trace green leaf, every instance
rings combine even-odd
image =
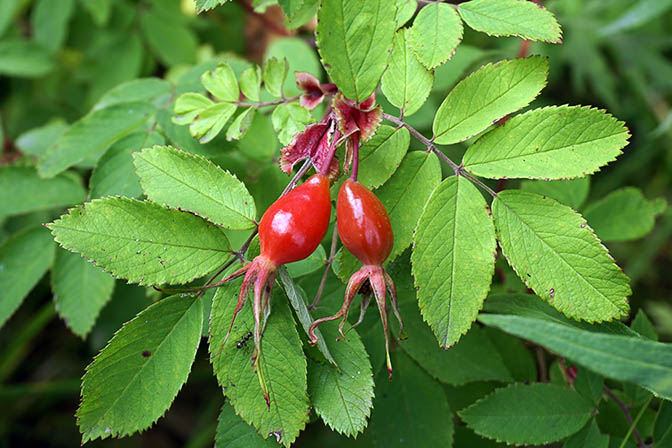
[[[498,127],[478,139],[466,152],[463,161],[466,170],[470,173],[489,178],[512,178],[565,179],[580,177],[596,172],[601,167],[614,160],[622,153],[621,149],[628,144],[629,133],[623,122],[617,120],[606,112],[588,107],[572,106],[551,106],[530,111],[507,120],[504,125]]]
[[[538,295],[569,317],[590,322],[609,320],[627,315],[629,308],[627,298],[631,293],[628,279],[618,267],[580,214],[552,199],[525,192],[508,190],[501,192],[493,202],[495,226],[503,253],[520,278]]]
[[[485,303],[484,309],[488,312],[498,314],[511,314],[538,319],[568,326],[578,329],[591,332],[638,337],[641,336],[636,332],[621,322],[617,321],[606,322],[595,324],[570,319],[533,294],[521,294],[497,294],[489,296]]]
[[[527,105],[538,95],[545,85],[548,71],[548,63],[545,58],[538,56],[501,61],[495,64],[489,64],[474,72],[455,86],[445,99],[439,108],[434,119],[433,128],[436,144],[451,144],[463,141],[481,132],[497,120]],[[484,92],[482,86],[489,86]]]
[[[52,287],[56,309],[69,328],[80,337],[85,338],[93,326],[101,310],[111,297],[115,282],[115,279],[77,254],[71,253],[60,248],[56,253],[55,263],[52,272]]]
[[[283,288],[295,312],[302,327],[308,336],[310,327],[314,321],[313,320],[306,304],[305,293],[302,289],[295,284],[286,267],[280,266],[278,269],[278,275]],[[320,328],[316,328],[314,332],[318,339],[317,347],[327,360],[336,367],[339,367],[321,333]]]
[[[400,28],[410,20],[414,16],[418,6],[417,0],[396,0],[396,7],[397,11],[396,20],[396,29]]]
[[[658,336],[654,325],[646,314],[643,309],[640,308],[637,313],[635,317],[632,321],[630,325],[631,329],[632,329],[642,336],[649,339],[656,341],[658,340]]]
[[[557,354],[568,358],[586,367],[595,372],[612,379],[631,382],[644,387],[666,399],[672,399],[672,345],[652,341],[641,337],[601,332],[596,329],[582,329],[563,323],[533,316],[493,314],[481,314],[478,319],[486,325],[495,327],[543,346]]]
[[[69,127],[62,119],[55,119],[44,125],[25,132],[18,137],[14,143],[20,149],[22,153],[38,157],[42,157],[52,143],[57,140]]]
[[[180,151],[168,146],[155,146],[134,154],[134,161],[140,182],[145,193],[150,200],[162,204],[193,212],[227,229],[242,230],[254,228],[256,212],[254,201],[242,182],[228,172],[223,170],[205,158]]]
[[[603,377],[581,366],[576,366],[576,377],[573,383],[573,386],[576,391],[591,402],[596,405],[601,401],[603,393],[604,381]]]
[[[536,380],[537,376],[536,360],[528,346],[521,340],[496,329],[485,327],[483,329],[489,339],[495,347],[503,363],[510,373],[513,380],[521,382],[532,382]]]
[[[217,99],[221,101],[235,102],[238,101],[240,93],[236,77],[230,65],[224,62],[219,65],[214,71],[206,71],[201,77],[201,81],[206,90],[212,94]]]
[[[236,140],[240,140],[246,134],[253,122],[256,108],[252,107],[249,107],[246,109],[237,116],[229,127],[226,134],[226,139],[229,141]]]
[[[50,147],[38,164],[38,174],[42,177],[52,177],[87,158],[98,158],[115,142],[132,132],[146,122],[150,115],[154,113],[155,108],[149,104],[138,102],[120,103],[101,110],[93,111],[76,122]]]
[[[263,73],[263,79],[266,90],[272,95],[276,97],[283,97],[283,84],[287,76],[288,68],[287,60],[283,58],[282,60],[273,57],[266,60],[266,61]]]
[[[50,234],[43,227],[36,227],[27,229],[7,239],[0,247],[0,289],[2,293],[2,300],[0,300],[0,328],[19,306],[25,297],[51,266],[54,258],[54,252],[55,246]]]
[[[190,125],[189,130],[192,137],[197,138],[201,144],[207,143],[214,139],[221,131],[226,124],[236,111],[235,104],[223,102],[211,106],[199,112],[197,117]]]
[[[317,54],[314,45],[312,46],[304,39],[300,37],[285,37],[273,40],[267,48],[264,57],[266,61],[271,58],[286,59],[288,67],[288,72],[292,75],[285,78],[283,89],[285,96],[299,95],[305,93],[298,88],[294,74],[297,72],[305,72],[320,75],[323,69]]]
[[[575,209],[580,208],[588,197],[590,186],[590,177],[585,177],[569,180],[548,181],[534,180],[526,180],[521,182],[521,189],[528,192],[550,197],[558,201]]]
[[[425,102],[432,88],[434,78],[432,72],[425,69],[416,56],[410,49],[410,31],[406,29],[401,29],[395,35],[392,52],[389,61],[389,67],[382,76],[381,85],[382,91],[390,103],[403,110],[405,116],[413,115]],[[429,6],[422,10],[428,9]]]
[[[451,447],[454,432],[452,414],[444,392],[439,384],[432,379],[401,351],[391,353],[395,372],[390,382],[386,369],[382,369],[376,378],[376,396],[373,413],[368,431],[377,447],[395,447],[401,444],[411,447]]]
[[[418,288],[418,303],[424,319],[432,327],[441,347],[447,348],[454,344],[468,331],[478,314],[488,293],[493,274],[496,251],[495,231],[489,209],[482,195],[467,178],[455,176],[445,179],[432,194],[424,208],[415,234],[412,260],[415,283]]]
[[[658,412],[656,418],[654,429],[653,437],[655,441],[655,446],[663,447],[672,442],[672,402],[668,401],[662,401]]]
[[[261,68],[257,65],[249,67],[242,72],[239,79],[240,89],[245,97],[255,102],[260,100],[260,91],[262,79],[262,73]]]
[[[437,158],[434,154],[421,151],[408,152],[395,174],[377,191],[377,195],[387,210],[394,232],[394,245],[388,260],[393,260],[412,243],[413,235],[424,206],[433,191],[441,181],[441,169]]]
[[[272,119],[273,127],[278,133],[278,140],[284,145],[290,144],[295,134],[302,131],[309,123],[313,121],[313,118],[309,111],[297,103],[287,103],[276,106],[272,114]]]
[[[230,258],[230,247],[227,237],[219,228],[192,214],[162,207],[156,204],[120,197],[95,200],[69,210],[68,214],[47,225],[58,242],[67,249],[81,254],[115,276],[143,285],[181,284],[205,275],[221,266]]]
[[[308,22],[315,16],[319,4],[319,0],[278,0],[278,2],[286,16],[286,26],[290,29],[296,29]]]
[[[100,27],[105,26],[109,21],[111,14],[113,6],[113,0],[87,0],[81,4],[87,11],[91,16],[94,22]]]
[[[410,47],[424,66],[431,69],[443,64],[451,58],[462,38],[463,28],[462,22],[453,5],[442,3],[435,3],[424,6],[415,18],[409,35]]]
[[[218,424],[216,429],[215,442],[215,448],[265,448],[277,447],[277,444],[271,439],[265,439],[235,413],[234,408],[228,404],[224,404],[218,418]]]
[[[90,198],[94,199],[106,196],[118,195],[135,198],[142,196],[142,190],[133,163],[132,153],[144,147],[163,144],[163,137],[155,132],[148,134],[144,131],[128,135],[112,145],[100,159],[91,176],[89,184],[90,190]]]
[[[199,13],[213,9],[218,6],[226,3],[230,0],[194,0]]]
[[[270,408],[266,405],[258,378],[250,361],[254,347],[253,340],[248,341],[240,348],[235,344],[254,329],[254,321],[250,304],[246,305],[238,315],[228,341],[218,355],[212,359],[213,368],[220,384],[238,414],[247,422],[253,425],[263,437],[275,436],[279,443],[290,446],[308,421],[309,405],[307,394],[307,365],[290,311],[283,299],[276,294],[272,299],[272,311],[268,319],[261,342],[260,357],[260,366],[264,371],[270,398]],[[210,353],[214,354],[218,351],[229,326],[237,300],[241,281],[237,279],[218,290],[213,300],[211,319]]]
[[[98,110],[121,103],[130,102],[154,102],[159,99],[162,103],[166,103],[170,94],[172,89],[171,84],[164,80],[150,77],[151,78],[144,78],[134,79],[123,83],[113,88],[104,94],[96,103],[93,107],[93,110]],[[164,104],[155,104],[161,106]]]
[[[67,172],[50,179],[43,179],[37,176],[37,172],[34,168],[25,166],[2,166],[0,170],[0,215],[5,216],[17,215],[40,210],[47,210],[71,205],[82,202],[86,196],[86,192],[77,176]]]
[[[22,6],[21,0],[7,0],[0,2],[0,36],[2,36],[5,32],[8,27],[12,22],[19,7]]]
[[[311,361],[308,372],[308,392],[311,398],[311,403],[316,412],[331,429],[347,436],[355,436],[366,428],[371,411],[374,394],[373,388],[374,384],[371,365],[363,343],[355,330],[349,331],[346,340],[337,340],[339,334],[335,325],[323,325],[320,339],[325,338],[336,360],[338,367]]]
[[[358,181],[369,189],[378,188],[388,180],[399,167],[403,159],[407,152],[410,142],[410,135],[407,129],[403,127],[396,128],[386,125],[381,125],[374,136],[368,141],[362,144],[359,150],[359,174]]]
[[[149,9],[139,15],[140,28],[149,47],[162,64],[169,67],[181,64],[190,64],[195,62],[198,45],[198,39],[194,31],[187,27],[183,21],[175,18],[168,8],[156,1],[153,5],[148,5]]]
[[[82,381],[82,402],[76,414],[83,443],[97,438],[122,437],[148,428],[164,414],[187,379],[201,338],[202,312],[202,301],[197,298],[177,295],[163,299],[147,308],[122,327],[88,367]]]
[[[647,200],[639,189],[632,187],[626,187],[615,191],[587,207],[585,211],[586,219],[597,235],[604,241],[629,241],[643,237],[653,230],[656,216],[662,213],[668,207],[665,199],[661,197],[651,201]]]
[[[34,5],[31,18],[32,24],[33,36],[34,40],[45,48],[52,52],[59,50],[67,37],[68,25],[75,5],[74,0],[38,0]]]
[[[481,436],[518,445],[547,444],[561,439],[578,431],[590,418],[593,411],[593,405],[571,389],[557,385],[538,383],[529,385],[518,383],[497,390],[492,394],[480,400],[458,413],[467,426]]]
[[[601,36],[610,36],[642,25],[655,18],[660,16],[672,8],[672,1],[668,0],[640,0],[636,2],[631,2],[632,6],[616,19],[599,29],[598,32]]]
[[[457,5],[457,10],[464,21],[473,29],[495,36],[517,36],[528,40],[549,42],[557,44],[561,43],[562,33],[560,26],[553,14],[539,4],[525,0],[499,0],[495,2],[488,0],[474,0]]]
[[[407,262],[401,259],[390,266],[390,274],[396,283],[400,313],[403,319],[405,330],[408,334],[408,339],[398,342],[401,348],[433,377],[446,384],[459,385],[474,381],[493,380],[506,382],[513,380],[502,358],[488,336],[477,326],[472,326],[471,330],[461,338],[459,342],[447,350],[440,348],[431,330],[422,320],[416,298],[416,292]],[[392,327],[396,326],[396,320],[392,319]]]
[[[191,123],[198,118],[200,113],[215,104],[214,102],[202,94],[189,92],[181,95],[177,99],[174,106],[175,115],[172,119],[172,122],[179,125],[186,125]]]
[[[41,46],[35,42],[21,39],[5,39],[0,42],[0,74],[6,75],[12,77],[17,77],[36,78],[44,76],[52,70],[53,66],[53,61],[49,52]]]
[[[373,93],[387,65],[387,61],[393,42],[393,38],[396,27],[396,8],[391,7],[389,0],[333,0],[323,3],[318,12],[318,25],[315,32],[318,49],[323,65],[333,80],[345,96],[358,102],[363,101]]]

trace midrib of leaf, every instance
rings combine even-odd
[[[167,246],[192,249],[212,251],[221,252],[230,252],[227,250],[223,250],[215,248],[207,247],[202,247],[176,244],[168,242],[157,242],[153,241],[127,237],[123,236],[106,234],[98,232],[94,232],[89,230],[76,229],[68,227],[56,225],[51,224],[50,228],[60,228],[65,229],[71,231],[94,235],[106,237],[111,238],[115,238],[127,241],[147,243],[155,245]]]
[[[669,369],[661,369],[659,364],[655,364],[637,359],[621,356],[616,352],[608,352],[608,356],[624,361],[631,364],[636,364],[650,370],[658,370],[669,371]],[[604,355],[605,351],[598,350],[588,345],[580,345],[568,339],[559,338],[552,332],[545,332],[546,337],[549,337],[555,340],[555,342],[559,342],[569,346],[593,353]],[[549,321],[548,324],[560,326],[571,331],[583,332],[583,330],[574,329],[564,324],[559,324]],[[526,320],[542,320],[540,319],[518,316],[498,315],[494,314],[491,316],[502,316],[520,318]],[[628,339],[628,336],[613,335],[609,335],[609,337],[619,337],[624,339]],[[599,335],[602,333],[595,333],[592,335]],[[527,336],[520,336],[527,339]]]
[[[143,158],[144,161],[158,170],[175,180],[179,183],[187,187],[193,191],[211,200],[217,204],[244,218],[249,222],[253,223],[255,222],[249,219],[249,218],[226,204],[186,183],[182,180],[176,177],[167,171],[156,165],[152,163],[145,158]],[[216,183],[218,186],[220,185]]]
[[[182,321],[182,320],[194,304],[199,303],[200,299],[195,299],[191,305],[182,313],[182,315],[175,323],[157,347],[153,355],[149,357],[139,370],[128,383],[121,393],[117,397],[105,412],[101,418],[96,421],[98,422],[105,419],[104,418],[116,405],[119,400],[125,396],[131,384],[135,382],[137,378],[149,364],[153,362],[165,341],[168,340],[175,329]],[[106,368],[109,368],[121,362],[124,358],[113,364],[107,366]],[[109,356],[113,356],[116,352],[114,352]],[[200,338],[199,340],[199,346],[200,344]]]
[[[329,374],[334,376],[338,391],[341,402],[345,404],[343,407],[346,413],[350,427],[351,432],[356,430],[356,429],[350,413],[348,408],[348,404],[345,399],[343,395],[342,388],[340,383],[339,376],[333,372],[332,367],[328,366],[329,370]]]
[[[484,105],[466,117],[457,122],[453,123],[447,127],[445,131],[441,133],[436,135],[432,140],[443,135],[461,124],[486,108],[507,94],[525,80],[532,74],[534,70],[530,70],[526,75],[513,85],[509,85],[507,90],[502,93],[494,98],[489,102]],[[487,77],[483,77],[483,79],[479,82],[481,83],[485,81]],[[488,88],[488,89],[492,89],[492,83]],[[477,91],[481,89],[476,89]],[[473,94],[471,97],[473,98]]]
[[[437,36],[439,35],[439,29],[438,31],[439,25],[439,16],[440,10],[439,3],[437,3],[436,6],[435,26],[434,35]],[[431,54],[430,62],[433,66],[435,57],[437,45],[432,45],[431,48],[432,49]]]
[[[500,199],[500,202],[504,204],[519,220],[523,224],[547,247],[561,259],[563,263],[567,266],[585,283],[589,286],[601,296],[621,314],[621,309],[616,306],[611,300],[595,287],[569,263],[565,259],[563,256],[552,247],[533,229],[504,201]],[[583,241],[579,238],[572,238],[581,241]],[[525,246],[526,252],[530,253],[527,250],[527,246]],[[527,283],[527,280],[524,281]]]
[[[408,71],[408,47],[407,36],[409,40],[411,38],[410,33],[404,33],[404,44],[403,48],[404,54],[404,75],[403,98],[403,103],[401,107],[403,111],[409,102],[408,99],[408,82],[409,78]]]

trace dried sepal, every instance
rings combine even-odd
[[[334,178],[338,177],[339,171],[338,159],[330,156],[331,145],[336,143],[340,135],[333,120],[328,117],[320,123],[309,124],[304,131],[295,135],[291,143],[281,150],[281,158],[280,162],[282,171],[289,174],[295,165],[301,161],[311,157],[314,165],[318,172],[323,172],[322,168],[328,163],[329,165],[326,171],[328,178]]]
[[[312,110],[323,101],[326,95],[336,94],[337,90],[336,85],[331,83],[321,84],[317,78],[311,74],[306,72],[296,72],[295,74],[297,87],[305,93],[300,96],[300,104],[307,109]]]
[[[335,114],[339,123],[339,129],[344,136],[350,136],[358,132],[361,141],[366,142],[375,134],[382,120],[382,111],[381,107],[375,105],[375,93],[364,101],[358,104],[346,98],[341,94],[337,94],[334,98],[332,105]]]

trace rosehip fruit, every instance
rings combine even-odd
[[[396,288],[392,280],[382,266],[392,250],[394,239],[390,220],[385,208],[378,198],[368,189],[355,180],[349,179],[344,182],[339,192],[337,203],[337,226],[339,235],[344,245],[363,265],[350,279],[347,285],[343,307],[334,315],[316,320],[310,327],[309,332],[312,345],[318,341],[314,333],[316,326],[324,322],[342,318],[338,331],[344,336],[343,330],[353,299],[366,283],[370,285],[380,313],[385,336],[387,367],[391,378],[392,370],[389,354],[389,342],[386,303],[386,291],[390,293],[393,310],[400,324],[400,339],[403,332],[403,324],[398,309]],[[357,326],[362,320],[371,298],[371,292],[362,298],[359,320],[350,328]]]

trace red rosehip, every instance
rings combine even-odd
[[[382,266],[392,250],[394,239],[389,217],[382,203],[371,191],[355,180],[347,179],[339,191],[337,203],[337,226],[339,235],[344,245],[363,265],[350,279],[346,288],[345,299],[341,309],[334,315],[316,320],[308,330],[312,345],[318,342],[313,330],[321,323],[342,318],[338,330],[344,338],[343,328],[347,319],[350,307],[354,298],[367,282],[370,286],[370,291],[362,298],[360,316],[358,320],[351,328],[357,326],[362,320],[371,299],[371,291],[375,298],[380,313],[385,336],[386,360],[388,370],[391,378],[392,369],[389,353],[389,344],[386,301],[386,291],[390,294],[393,311],[400,324],[400,338],[403,338],[403,324],[398,309],[396,288],[391,278]]]
[[[390,220],[384,206],[372,192],[357,181],[346,179],[339,192],[337,204],[338,228],[339,235],[345,247],[359,260],[365,265],[381,265],[387,258],[392,250],[394,238]]]
[[[222,349],[231,332],[236,317],[245,304],[250,289],[254,286],[254,296],[253,311],[255,322],[254,337],[255,349],[252,356],[254,364],[267,405],[270,406],[270,399],[263,375],[263,369],[259,368],[259,352],[261,344],[261,335],[270,311],[270,298],[278,265],[301,260],[313,253],[326,234],[331,212],[331,204],[329,181],[323,174],[315,174],[305,182],[274,202],[263,215],[259,227],[259,235],[261,254],[221,282],[224,283],[244,275],[244,279],[240,290],[237,304],[227,333],[218,352]]]

